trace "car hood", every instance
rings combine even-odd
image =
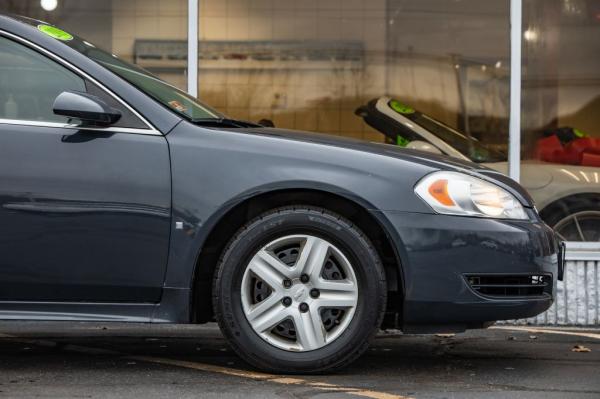
[[[522,204],[529,207],[533,206],[533,201],[525,189],[507,176],[483,165],[443,155],[408,149],[389,144],[369,142],[348,138],[324,134],[275,128],[243,128],[235,130],[248,134],[267,136],[295,142],[307,142],[337,148],[342,148],[365,152],[412,162],[442,170],[458,171],[474,175],[499,185],[515,195]]]

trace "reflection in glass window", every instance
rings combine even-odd
[[[201,1],[200,28],[199,92],[202,99],[232,117],[249,120],[272,119],[278,127],[312,130],[374,141],[383,141],[386,135],[368,126],[354,111],[372,99],[386,95],[403,100],[450,126],[465,131],[486,144],[506,150],[508,111],[508,2],[424,0],[290,1],[262,2],[243,0],[228,5],[218,0]]]
[[[0,12],[20,15],[44,21],[57,26],[68,32],[83,37],[89,42],[116,55],[125,62],[137,62],[136,52],[139,52],[141,44],[147,41],[163,41],[179,43],[187,49],[187,0],[106,0],[100,1],[96,0],[58,1],[57,7],[50,11],[44,10],[39,0],[2,0],[0,4]],[[163,67],[158,59],[158,67],[151,71],[172,85],[185,90],[187,83],[187,68],[185,60],[179,59],[177,66],[167,65]],[[162,54],[150,54],[155,57]]]
[[[54,101],[59,94],[66,90],[72,90],[86,92],[85,81],[67,69],[37,52],[6,38],[0,37],[0,119],[6,119],[28,121],[59,122],[66,123],[68,118],[54,114],[53,109]]]
[[[536,200],[542,216],[561,236],[570,241],[600,241],[600,40],[600,2],[581,0],[559,1],[525,0],[524,4],[523,41],[524,72],[523,81],[523,130],[522,134],[523,160],[521,168],[524,183]],[[535,182],[548,182],[545,186]]]

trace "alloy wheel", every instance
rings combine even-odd
[[[244,313],[253,330],[264,340],[281,349],[298,352],[315,350],[330,344],[346,330],[354,315],[358,300],[359,291],[356,277],[352,265],[338,248],[325,239],[310,235],[290,235],[272,241],[256,252],[247,266],[242,279],[241,296]]]
[[[558,221],[553,227],[553,228],[564,241],[591,241],[596,242],[600,241],[600,211],[581,211],[569,215]]]

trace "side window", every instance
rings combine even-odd
[[[69,118],[53,114],[53,105],[57,96],[64,91],[70,90],[84,92],[97,96],[109,105],[121,111],[122,115],[121,119],[112,126],[144,129],[148,126],[114,98],[93,83],[82,78],[73,72],[51,59],[27,47],[6,38],[0,36],[0,119],[64,123],[69,123]]]
[[[0,119],[6,119],[51,122],[67,122],[67,118],[53,114],[52,108],[54,101],[59,94],[66,90],[87,91],[84,80],[69,70],[33,50],[5,38],[0,37]]]

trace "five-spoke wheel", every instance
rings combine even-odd
[[[321,348],[336,339],[345,329],[353,318],[358,299],[358,288],[355,274],[351,264],[341,251],[325,239],[310,235],[290,235],[272,241],[258,251],[249,262],[243,277],[241,288],[241,298],[245,314],[254,331],[269,343],[282,349],[294,351],[307,351]]]
[[[380,325],[385,310],[386,296],[386,284],[384,271],[378,254],[369,240],[357,227],[342,217],[324,209],[307,206],[278,208],[264,213],[241,228],[228,245],[216,270],[213,291],[213,302],[216,318],[225,336],[239,355],[257,367],[273,372],[302,373],[314,373],[344,366],[363,353]]]

